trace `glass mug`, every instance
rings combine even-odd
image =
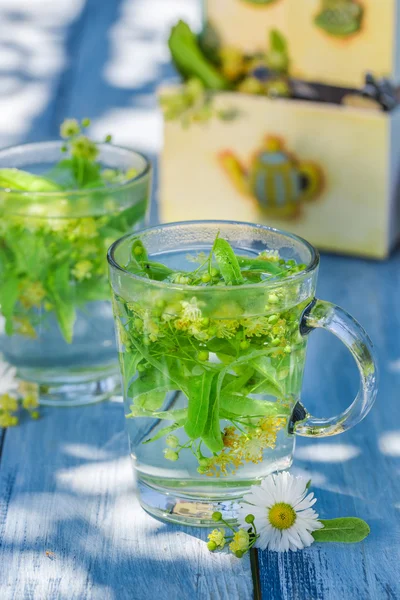
[[[200,221],[161,225],[121,238],[110,247],[108,258],[130,446],[141,505],[151,514],[167,521],[204,526],[212,525],[211,515],[216,509],[229,519],[234,518],[238,500],[250,487],[272,472],[288,469],[292,464],[295,436],[322,437],[339,434],[354,426],[366,416],[375,399],[377,388],[376,368],[371,341],[358,323],[341,308],[315,298],[319,259],[317,251],[306,241],[294,235],[258,225],[223,221]],[[190,255],[210,252],[217,235],[230,243],[237,256],[255,258],[262,252],[303,265],[284,279],[274,277],[256,284],[199,286],[148,279],[127,269],[131,255],[144,246],[150,258],[162,268],[193,272]],[[354,356],[361,376],[360,390],[354,402],[339,416],[325,419],[311,416],[300,402],[308,333],[317,328],[326,329],[338,337]]]
[[[41,404],[64,406],[93,403],[111,395],[119,378],[114,329],[105,253],[112,242],[127,233],[143,227],[150,193],[151,168],[147,159],[137,152],[109,144],[98,144],[98,161],[103,168],[134,171],[128,180],[98,188],[68,189],[68,180],[59,191],[42,192],[2,188],[0,194],[0,351],[8,362],[17,367],[20,379],[38,384]],[[36,175],[55,174],[65,177],[59,163],[62,157],[63,142],[43,142],[17,146],[0,151],[0,168],[18,168]]]

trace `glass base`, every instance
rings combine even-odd
[[[38,385],[39,404],[45,406],[65,407],[86,405],[96,403],[109,398],[113,395],[120,393],[120,377],[117,364],[113,363],[104,367],[77,369],[42,369],[18,368],[18,376],[22,381]]]
[[[139,501],[143,509],[151,515],[163,521],[183,525],[210,528],[215,528],[216,524],[212,519],[212,514],[217,511],[221,512],[223,519],[228,522],[235,523],[237,519],[240,502],[244,494],[248,492],[251,486],[259,484],[264,477],[271,473],[289,469],[292,463],[292,454],[273,463],[268,471],[264,473],[263,477],[252,480],[239,480],[231,483],[230,490],[225,487],[218,489],[214,486],[207,491],[204,489],[202,494],[191,489],[189,481],[185,482],[185,493],[182,491],[182,487],[168,488],[157,485],[151,485],[137,473],[137,486]]]
[[[120,385],[119,376],[114,375],[100,380],[83,383],[69,384],[64,384],[53,386],[49,386],[39,385],[39,404],[43,406],[66,407],[79,406],[93,404],[105,400],[109,398],[118,392]]]
[[[235,522],[237,517],[238,501],[241,498],[226,500],[202,500],[162,491],[154,489],[142,481],[138,481],[138,491],[140,503],[143,509],[151,515],[163,521],[184,525],[200,527],[215,527],[216,525],[212,518],[212,514],[216,511],[222,512],[223,519],[229,522]]]

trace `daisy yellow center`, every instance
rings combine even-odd
[[[283,530],[287,529],[293,526],[296,520],[296,513],[292,506],[288,504],[284,503],[277,503],[269,509],[268,517],[270,522],[272,526],[278,529]]]

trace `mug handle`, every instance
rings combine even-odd
[[[293,423],[293,431],[298,435],[308,437],[324,437],[340,434],[358,424],[368,413],[376,399],[378,377],[377,366],[372,343],[366,332],[355,319],[340,307],[325,301],[316,299],[305,309],[300,324],[300,332],[304,337],[314,330],[320,328],[324,329],[332,333],[344,343],[355,359],[360,375],[360,389],[353,403],[342,413],[336,417],[326,418],[317,418],[303,412],[298,415],[303,420]]]

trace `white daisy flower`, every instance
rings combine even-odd
[[[17,371],[15,367],[13,367],[7,363],[0,361],[0,396],[7,394],[13,395],[17,393],[18,389],[18,382],[16,378],[16,373]]]
[[[245,518],[248,513],[254,514],[257,531],[260,537],[257,541],[256,546],[264,550],[269,550],[279,552],[295,551],[310,546],[313,542],[312,532],[323,527],[318,519],[318,515],[311,507],[315,504],[316,500],[313,493],[309,493],[306,487],[307,481],[304,477],[295,477],[286,472],[275,475],[271,475],[264,479],[260,486],[252,486],[249,492],[244,497],[239,512],[239,520],[244,528],[246,525]]]

